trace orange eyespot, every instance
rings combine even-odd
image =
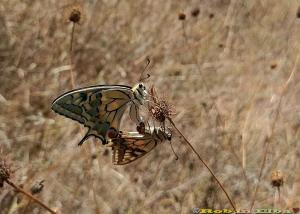
[[[107,136],[110,138],[116,138],[118,135],[118,133],[116,129],[114,128],[110,128],[107,132]]]

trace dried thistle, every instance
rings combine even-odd
[[[73,56],[72,58],[73,43],[75,31],[75,28],[76,24],[81,24],[84,16],[82,6],[78,3],[75,3],[65,6],[64,10],[64,14],[65,20],[72,23],[72,30],[70,40],[70,61],[71,67],[70,71],[71,83],[73,89],[75,86],[75,82],[73,72]]]
[[[276,68],[277,66],[277,64],[275,63],[273,64],[271,64],[270,67],[272,70]]]
[[[300,19],[300,7],[298,7],[296,15],[298,19],[299,17]]]
[[[0,148],[0,187],[3,187],[5,181],[9,180],[11,176],[13,173],[13,171],[11,167],[11,164],[8,163],[7,157],[4,153],[3,155],[3,150],[1,146]]]
[[[191,12],[191,16],[196,17],[200,14],[200,9],[198,8],[194,8]]]
[[[75,24],[81,24],[83,19],[83,10],[82,6],[78,3],[75,3],[65,6],[64,11],[64,19],[69,22],[73,22]]]
[[[0,160],[0,187],[3,187],[5,181],[9,180],[11,176],[11,175],[13,172],[11,168],[11,165],[7,163],[7,160],[6,159],[1,157]]]
[[[175,107],[167,101],[166,96],[158,97],[156,93],[155,88],[152,86],[150,90],[150,94],[152,101],[153,102],[149,102],[148,109],[151,116],[152,117],[157,121],[163,124],[167,118],[171,118],[172,116],[176,114]]]
[[[274,170],[271,175],[271,183],[273,187],[277,187],[278,188],[282,186],[284,182],[283,177],[283,173],[279,170]]]
[[[178,19],[182,21],[186,19],[186,15],[185,14],[181,12],[181,13],[178,14]]]
[[[31,194],[23,190],[23,188],[17,185],[12,181],[10,180],[11,176],[14,172],[14,170],[12,170],[11,164],[8,164],[7,158],[3,153],[1,146],[0,144],[0,187],[3,187],[4,183],[5,182],[13,188],[14,190],[23,194],[30,198],[30,200],[32,200],[40,205],[51,213],[54,214],[56,214],[56,211],[55,211],[38,199],[33,196],[33,190],[31,190],[32,192],[32,194]],[[43,187],[42,183],[45,181],[41,181],[40,183]]]
[[[152,86],[149,93],[150,95],[150,100],[148,105],[148,109],[151,116],[156,120],[164,124],[167,119],[173,127],[174,127],[177,132],[197,156],[198,158],[205,166],[209,171],[220,187],[226,196],[233,209],[236,211],[235,205],[233,203],[227,192],[220,181],[219,180],[214,173],[210,168],[207,163],[203,160],[199,154],[192,145],[177,127],[173,121],[171,117],[176,114],[175,109],[175,107],[167,102],[166,97],[167,96],[159,97],[157,95],[154,87]]]

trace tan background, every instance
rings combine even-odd
[[[91,1],[82,1],[84,16],[81,24],[75,27],[73,50],[74,72],[76,87],[98,84],[121,84],[132,85],[137,83],[147,55],[152,59],[151,77],[146,86],[154,84],[160,94],[166,93],[170,101],[176,106],[177,115],[172,119],[187,137],[221,180],[238,208],[249,209],[263,156],[266,136],[271,136],[269,151],[256,199],[255,208],[273,207],[275,190],[270,184],[270,176],[273,169],[282,170],[285,178],[280,201],[275,198],[275,206],[283,210],[300,205],[299,143],[300,135],[300,78],[298,58],[300,49],[300,20],[296,16],[300,1],[253,0],[249,1],[220,0],[206,1]],[[61,213],[191,213],[192,207],[219,208],[231,208],[227,200],[208,172],[177,136],[173,137],[173,145],[180,159],[176,162],[170,147],[167,143],[161,145],[145,157],[127,166],[112,166],[110,154],[98,141],[91,139],[81,149],[76,146],[84,133],[75,122],[54,114],[50,108],[52,100],[63,92],[71,89],[69,56],[71,25],[63,15],[64,7],[71,1],[0,0],[0,143],[17,170],[12,179],[28,190],[35,182],[45,179],[45,188],[37,197]],[[0,191],[0,213],[23,213],[29,201],[6,185]],[[295,72],[283,96],[279,112],[277,107],[282,93],[282,89],[294,68]],[[27,208],[27,213],[46,213],[38,205],[31,203]],[[187,18],[184,22],[178,20],[178,12],[184,12]],[[191,11],[200,8],[200,14],[196,17],[191,16]],[[219,117],[224,123],[217,123]]]

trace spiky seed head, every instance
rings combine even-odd
[[[12,170],[12,165],[8,160],[8,155],[3,150],[3,148],[0,144],[0,187],[3,187],[5,181],[9,180],[14,172],[14,170]]]
[[[6,159],[0,158],[0,187],[3,187],[5,181],[10,179],[12,172],[11,167],[12,166],[8,164]]]
[[[149,109],[150,114],[153,118],[159,122],[163,123],[166,119],[166,118],[170,118],[174,115],[176,114],[174,106],[169,103],[166,98],[166,96],[160,97],[158,97],[155,91],[154,87],[152,87],[150,91],[150,95],[152,99],[152,101],[149,105]]]
[[[276,65],[278,64],[274,63],[270,65],[270,67],[272,70],[276,68],[278,66]]]
[[[74,3],[74,4],[67,5],[64,9],[64,16],[67,21],[72,22],[78,24],[82,23],[83,15],[83,10],[82,6],[78,3]]]
[[[178,19],[182,21],[186,19],[186,15],[184,13],[180,12],[178,15]]]
[[[283,177],[283,173],[279,170],[274,170],[273,172],[272,170],[271,179],[271,183],[273,187],[279,187],[283,185],[284,181]]]
[[[191,16],[193,17],[197,17],[200,13],[200,9],[198,8],[194,8],[191,12]]]
[[[298,17],[296,18],[300,18],[300,5],[297,10],[296,16]]]

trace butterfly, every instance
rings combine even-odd
[[[125,132],[119,131],[118,137],[109,139],[109,142],[107,146],[112,147],[113,154],[112,159],[113,164],[118,165],[124,165],[132,162],[142,157],[156,147],[160,143],[167,140],[171,142],[172,134],[159,128],[150,127],[152,128],[145,129],[143,134],[136,132]]]
[[[85,140],[91,136],[98,138],[102,141],[102,144],[107,144],[107,139],[117,137],[111,134],[118,133],[122,117],[126,109],[130,106],[130,116],[132,120],[138,124],[143,120],[139,112],[139,107],[144,104],[147,96],[146,86],[142,83],[139,83],[132,87],[121,85],[103,85],[93,86],[72,90],[63,94],[54,100],[51,107],[53,111],[68,118],[72,119],[82,124],[86,127],[88,127],[88,131],[78,145],[82,145]],[[108,130],[113,130],[117,132],[108,132]]]

